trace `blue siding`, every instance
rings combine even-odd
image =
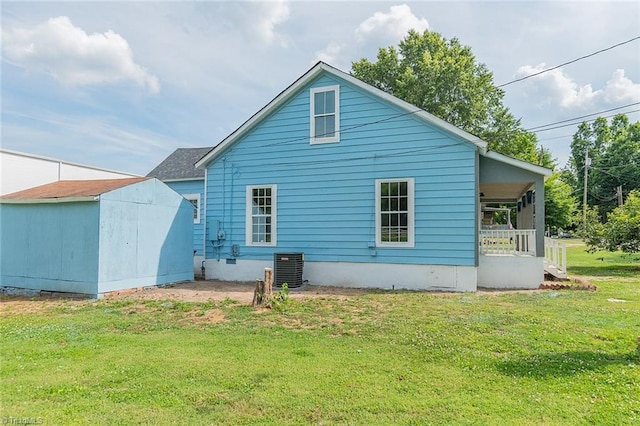
[[[192,228],[192,207],[190,203],[156,179],[141,182],[101,195],[99,201],[28,204],[0,204],[0,286],[64,292],[76,292],[94,295],[109,291],[193,279]]]
[[[99,293],[127,288],[169,283],[179,281],[189,281],[193,279],[193,259],[192,244],[193,210],[191,204],[161,182],[154,179],[142,182],[110,192],[101,196],[100,207],[100,246]]]
[[[0,215],[2,223],[0,231],[0,286],[16,287],[40,290],[97,294],[99,202],[83,202],[76,203],[42,204],[0,204]]]
[[[207,241],[207,258],[230,258],[232,244],[240,245],[240,258],[270,260],[274,252],[303,251],[307,261],[335,261],[459,265],[475,265],[476,215],[476,146],[430,125],[336,77],[323,75],[304,88],[230,147],[208,166],[207,210],[209,235],[215,235],[218,227],[227,233],[218,250],[211,241]],[[370,247],[375,241],[375,180],[383,178],[415,178],[415,248]],[[246,185],[277,184],[277,247],[253,247],[245,245],[245,191]],[[339,143],[311,145],[309,139],[309,88],[340,84],[341,139]]]
[[[193,249],[197,255],[203,255],[203,245],[204,225],[205,221],[204,216],[204,180],[192,180],[190,181],[170,182],[166,182],[167,185],[175,191],[182,195],[189,194],[200,194],[201,205],[200,206],[200,223],[194,223],[193,228]]]

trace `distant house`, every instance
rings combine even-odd
[[[61,180],[115,179],[137,177],[138,175],[95,167],[41,156],[4,149],[0,149],[0,195],[12,193],[36,186]]]
[[[543,282],[544,230],[544,180],[551,170],[489,151],[486,142],[320,61],[197,162],[196,166],[205,172],[206,278],[245,281],[262,277],[264,267],[273,266],[275,253],[304,253],[304,278],[312,284],[363,287],[475,291],[478,287],[535,288]],[[486,203],[519,203],[516,229],[482,229],[482,208]]]
[[[194,206],[193,217],[193,237],[194,269],[196,273],[200,273],[204,254],[204,210],[203,206],[205,169],[195,169],[195,163],[213,148],[208,147],[204,148],[178,148],[150,172],[146,175],[161,180],[175,191],[184,196]]]
[[[193,280],[192,255],[192,206],[184,198],[156,179],[139,177],[125,179],[58,181],[0,197],[0,215],[2,222],[0,233],[0,286],[46,291],[76,293],[98,296],[111,291],[182,281]]]

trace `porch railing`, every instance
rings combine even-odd
[[[536,230],[480,230],[480,254],[525,255],[532,256],[536,256]]]
[[[545,237],[544,241],[545,251],[545,270],[557,277],[562,278],[566,278],[567,264],[567,258],[566,251],[567,245],[552,238]]]

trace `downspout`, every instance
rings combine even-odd
[[[544,241],[545,209],[545,199],[544,176],[539,176],[535,183],[535,204],[535,218],[536,240],[536,257],[544,257],[545,248],[544,245]]]

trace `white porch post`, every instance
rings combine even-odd
[[[544,242],[545,220],[545,199],[544,176],[537,176],[535,180],[535,229],[537,230],[536,237],[536,242],[537,256],[544,256]]]

